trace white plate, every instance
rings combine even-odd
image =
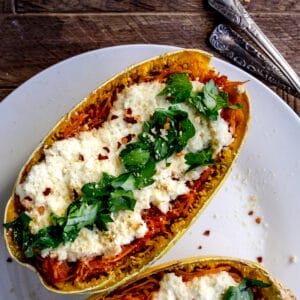
[[[300,119],[278,96],[257,80],[239,69],[219,59],[213,59],[213,64],[220,73],[227,74],[230,79],[242,81],[250,79],[246,86],[252,100],[252,120],[247,141],[237,162],[228,180],[204,213],[185,235],[158,263],[168,260],[201,255],[227,255],[254,260],[261,256],[264,264],[274,276],[292,289],[300,298],[300,286],[298,280],[300,272],[300,263],[290,263],[290,257],[294,255],[300,259],[300,236],[299,232],[300,220]],[[96,50],[72,58],[55,65],[40,73],[19,87],[0,104],[0,155],[1,159],[0,188],[1,221],[6,202],[9,197],[18,171],[41,139],[66,112],[102,82],[129,65],[150,57],[175,49],[175,47],[156,45],[128,45]],[[15,262],[7,262],[8,255],[1,230],[0,285],[1,299],[84,299],[84,296],[68,296],[53,294],[44,289],[33,272],[20,266]],[[261,225],[255,222],[256,217],[263,219]],[[202,235],[205,230],[210,230],[210,236]],[[250,210],[255,213],[251,216],[247,215]]]

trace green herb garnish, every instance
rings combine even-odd
[[[217,120],[219,110],[224,108],[239,109],[243,107],[238,103],[233,105],[229,105],[228,100],[228,95],[225,91],[220,91],[212,79],[205,84],[201,92],[192,92],[192,85],[188,78],[187,74],[178,73],[170,76],[166,82],[166,86],[163,91],[158,94],[158,96],[165,96],[171,103],[175,103],[186,102],[190,104],[201,113],[207,117],[212,120]]]
[[[103,173],[100,181],[85,184],[81,190],[82,194],[68,207],[66,216],[58,216],[52,213],[50,216],[52,225],[40,230],[35,234],[31,234],[29,224],[32,219],[23,211],[18,218],[12,222],[4,224],[5,228],[13,230],[13,240],[20,245],[26,257],[30,258],[40,254],[42,250],[56,248],[59,244],[74,241],[82,228],[92,229],[96,226],[101,231],[108,230],[107,223],[113,222],[112,213],[124,210],[133,210],[136,203],[133,194],[133,190],[143,188],[154,183],[155,167],[156,163],[182,151],[189,141],[195,134],[195,129],[188,117],[188,113],[179,109],[174,105],[165,110],[161,109],[156,110],[150,120],[144,122],[143,132],[137,136],[139,141],[127,144],[120,154],[126,172],[116,177]],[[173,104],[184,102],[190,103],[197,110],[214,121],[218,116],[218,110],[225,107],[240,109],[239,103],[228,107],[228,95],[224,92],[219,92],[212,80],[206,83],[202,91],[198,93],[192,92],[192,85],[186,74],[174,74],[168,78],[166,87],[158,96],[164,96]],[[185,155],[186,163],[190,166],[187,172],[199,166],[207,165],[216,163],[212,157],[212,150],[209,148],[195,153],[189,153]],[[166,166],[170,165],[166,161]]]
[[[171,75],[167,80],[166,83],[167,87],[157,95],[162,96],[168,97],[168,101],[169,100],[174,104],[182,102],[189,98],[192,91],[192,84],[189,80],[187,74],[181,73]]]
[[[107,223],[112,222],[111,213],[123,210],[133,210],[136,202],[133,196],[133,191],[125,189],[131,186],[131,179],[130,174],[126,177],[124,173],[118,177],[113,177],[103,172],[103,178],[98,182],[85,184],[82,188],[82,196],[77,200],[70,204],[67,211],[66,217],[61,217],[52,213],[50,217],[52,221],[53,225],[47,227],[40,230],[34,235],[30,231],[29,224],[31,220],[23,211],[18,218],[12,222],[4,224],[7,229],[12,228],[14,239],[18,244],[22,245],[22,249],[26,257],[30,258],[40,254],[42,250],[56,248],[60,243],[73,242],[77,237],[80,230],[84,227],[92,229],[94,225],[101,231],[107,230]]]
[[[196,133],[193,125],[188,118],[188,114],[184,111],[179,110],[175,107],[171,107],[167,110],[157,110],[149,121],[144,123],[144,132],[139,135],[137,142],[130,143],[120,152],[120,156],[124,165],[126,172],[116,177],[103,172],[101,181],[87,183],[81,189],[81,193],[80,197],[70,204],[64,217],[58,216],[52,213],[50,216],[52,225],[40,230],[35,234],[31,233],[29,225],[31,219],[26,213],[22,212],[18,218],[12,222],[4,224],[5,227],[13,230],[13,237],[16,243],[20,244],[26,257],[29,258],[40,255],[42,250],[56,248],[60,243],[73,242],[77,238],[80,231],[83,228],[93,229],[94,226],[103,231],[107,230],[107,223],[113,222],[112,213],[124,210],[134,210],[136,200],[134,199],[133,190],[142,188],[152,184],[154,181],[153,177],[156,172],[155,166],[158,161],[169,158],[174,152],[180,152],[186,145],[189,139]]]
[[[213,152],[211,148],[207,148],[200,151],[193,153],[187,153],[185,156],[186,165],[187,163],[190,167],[187,170],[186,172],[188,172],[193,169],[200,166],[204,166],[216,164],[216,163],[212,156],[213,154]]]
[[[253,298],[253,288],[265,288],[270,286],[272,284],[269,284],[259,280],[248,278],[244,278],[237,287],[233,286],[229,287],[223,297],[223,300],[252,300]]]

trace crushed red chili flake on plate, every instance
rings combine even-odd
[[[263,261],[263,257],[261,256],[259,256],[255,259],[260,263]]]
[[[255,213],[253,212],[252,210],[248,212],[248,215],[251,216]]]
[[[209,236],[210,234],[210,230],[207,230],[203,232],[204,237],[205,236]]]

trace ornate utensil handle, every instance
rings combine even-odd
[[[232,60],[235,64],[249,72],[262,78],[295,96],[299,97],[300,95],[290,84],[285,77],[273,63],[256,49],[248,43],[230,27],[220,23],[213,31],[209,39],[210,42],[213,47],[224,56]]]
[[[208,0],[209,4],[233,23],[240,27],[242,29],[259,45],[269,58],[280,70],[299,93],[300,93],[300,81],[298,76],[295,72],[279,52],[271,42],[264,34],[238,0]]]

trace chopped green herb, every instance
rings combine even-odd
[[[211,80],[205,84],[203,90],[198,93],[193,92],[190,97],[187,101],[196,108],[199,112],[204,114],[207,117],[212,120],[217,120],[218,116],[218,111],[223,108],[228,107],[228,94],[222,91],[219,92],[218,87],[215,85],[213,80]]]
[[[109,201],[108,206],[110,211],[112,212],[116,212],[122,210],[134,210],[134,209],[136,201],[134,198],[133,193],[134,192],[127,190],[118,189],[111,193],[111,198]]]
[[[15,221],[3,225],[7,228],[12,229],[15,242],[20,244],[26,257],[30,258],[40,254],[42,250],[56,248],[60,243],[72,242],[76,239],[81,229],[85,227],[91,229],[95,226],[100,230],[107,230],[107,223],[113,222],[112,213],[122,210],[133,210],[136,203],[132,191],[151,185],[154,181],[153,177],[156,172],[155,166],[156,162],[166,159],[175,153],[182,151],[189,141],[195,134],[195,129],[188,117],[188,113],[179,109],[175,106],[171,106],[166,110],[160,109],[156,110],[150,120],[144,122],[143,131],[138,137],[138,141],[128,144],[120,153],[126,172],[116,177],[103,172],[101,181],[87,183],[81,188],[82,195],[70,205],[64,218],[51,213],[50,217],[52,225],[42,229],[35,234],[30,233],[29,224],[31,220],[23,211]],[[223,92],[219,92],[213,81],[208,82],[200,93],[192,93],[192,85],[186,74],[174,74],[169,77],[166,88],[158,96],[165,96],[174,104],[186,101],[192,105],[199,111],[211,119],[216,119],[218,115],[218,110],[224,107],[228,107],[228,95]],[[188,171],[198,166],[216,163],[212,158],[212,149],[206,149],[195,153],[189,153],[185,155],[186,163],[190,166]],[[229,107],[240,108],[238,104]],[[166,166],[171,165],[167,161]]]
[[[129,173],[124,173],[119,176],[112,181],[111,184],[113,188],[122,188],[125,190],[131,190],[135,189],[135,179],[133,174]]]
[[[207,148],[200,151],[193,153],[191,152],[186,154],[185,157],[185,162],[190,166],[186,172],[188,172],[193,169],[199,166],[205,166],[209,165],[216,164],[215,160],[212,158],[213,152],[211,148]]]
[[[254,279],[248,278],[244,278],[241,282],[237,287],[234,286],[230,286],[226,292],[223,297],[223,300],[252,300],[253,298],[253,288],[265,288],[270,286],[270,284],[268,284],[262,281]]]
[[[229,105],[228,100],[228,94],[223,91],[219,91],[219,88],[217,87],[212,79],[205,84],[201,92],[196,92],[192,91],[192,84],[189,80],[187,74],[177,73],[179,74],[174,74],[169,77],[166,82],[166,87],[157,96],[164,96],[173,104],[179,103],[185,101],[195,107],[199,112],[203,114],[207,117],[212,120],[217,120],[219,115],[218,111],[223,108],[240,109],[243,107],[238,103],[233,105]]]
[[[189,98],[192,90],[192,85],[188,78],[187,74],[182,73],[178,73],[176,74],[170,75],[166,82],[166,86],[164,90],[159,93],[158,96],[165,96],[174,104],[178,103],[183,102]]]

